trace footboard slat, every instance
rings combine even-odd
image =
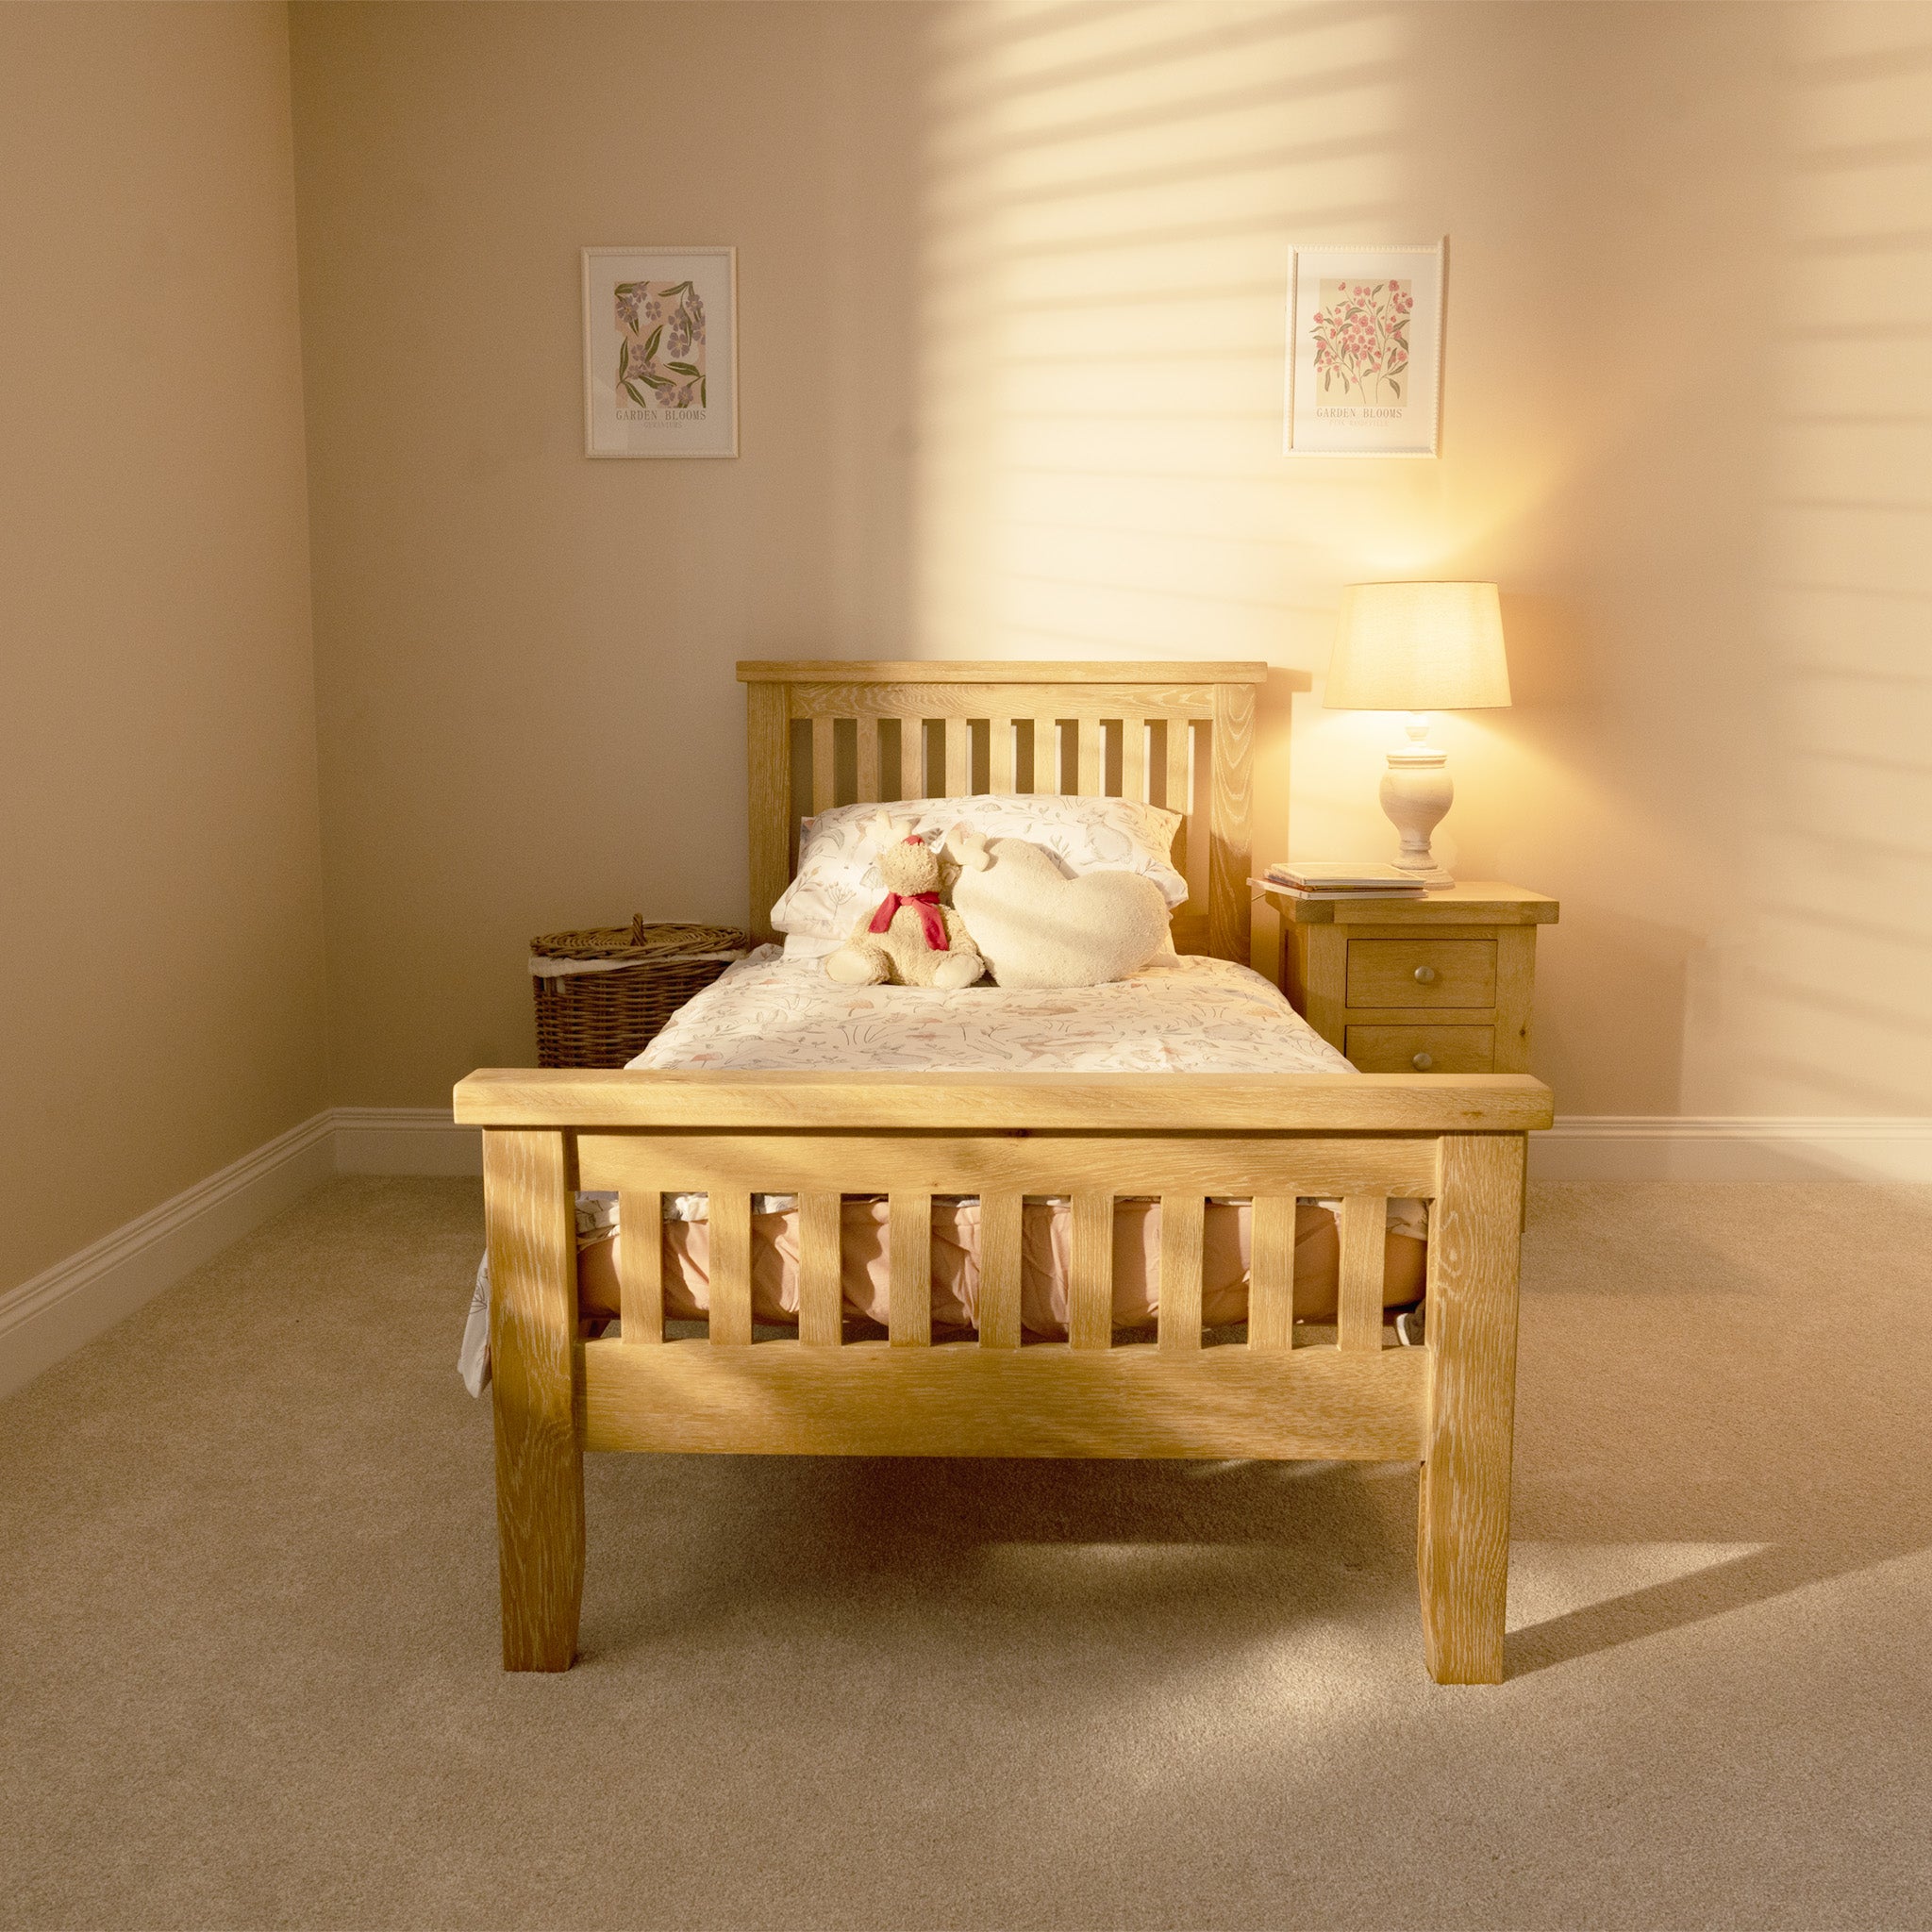
[[[656,1190],[623,1191],[619,1203],[619,1228],[615,1255],[620,1289],[621,1336],[627,1344],[660,1342],[664,1340],[662,1285],[661,1194]]]
[[[799,1195],[799,1341],[808,1346],[839,1346],[842,1341],[842,1291],[841,1263],[841,1197],[835,1193],[817,1191]]]
[[[1068,1300],[1068,1340],[1074,1350],[1103,1350],[1110,1347],[1112,1335],[1112,1275],[1113,1194],[1096,1190],[1078,1190],[1073,1196]]]
[[[931,1196],[928,1192],[893,1190],[889,1196],[889,1334],[893,1347],[926,1346],[931,1341]]]
[[[1000,1350],[1018,1349],[1022,1339],[1023,1197],[1015,1191],[999,1191],[980,1196],[980,1286],[978,1335],[981,1348]]]
[[[713,1188],[709,1192],[709,1341],[722,1346],[748,1344],[752,1340],[751,1221],[749,1191],[741,1188]]]
[[[1251,1209],[1251,1251],[1248,1348],[1264,1353],[1288,1351],[1293,1348],[1293,1275],[1297,1200],[1292,1191],[1256,1197]]]
[[[1168,1353],[1198,1353],[1202,1346],[1202,1289],[1205,1197],[1191,1194],[1162,1196],[1158,1342]]]
[[[1387,1210],[1385,1199],[1378,1195],[1353,1195],[1343,1198],[1341,1226],[1338,1333],[1339,1347],[1348,1351],[1380,1350],[1383,1341],[1382,1304]]]

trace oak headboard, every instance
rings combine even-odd
[[[758,941],[773,939],[770,910],[793,875],[799,817],[838,804],[1012,791],[1136,797],[1183,813],[1174,860],[1190,884],[1190,899],[1173,920],[1175,947],[1248,963],[1250,952],[1250,800],[1256,688],[1270,673],[1262,662],[799,661],[740,661],[736,675],[747,686],[751,923]]]

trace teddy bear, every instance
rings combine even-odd
[[[985,962],[958,913],[941,902],[941,887],[946,880],[938,851],[916,833],[883,846],[876,863],[887,892],[876,908],[858,924],[849,941],[825,959],[827,975],[841,983],[858,986],[883,983],[958,989],[973,985],[985,973]],[[890,837],[890,822],[881,820],[880,834]]]

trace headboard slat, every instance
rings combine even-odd
[[[772,939],[770,910],[791,878],[793,859],[791,728],[796,720],[812,761],[808,792],[815,811],[840,801],[834,736],[838,719],[855,720],[858,754],[850,770],[858,800],[873,802],[889,790],[904,800],[927,795],[926,722],[940,724],[930,784],[957,796],[973,790],[973,720],[988,721],[988,782],[996,792],[1018,789],[1018,722],[1032,719],[1032,790],[1098,796],[1108,791],[1108,727],[1120,729],[1119,791],[1143,801],[1158,772],[1163,803],[1183,814],[1174,860],[1189,879],[1191,898],[1173,922],[1176,947],[1247,962],[1250,944],[1249,862],[1255,690],[1270,674],[1262,663],[1116,662],[1087,664],[908,661],[759,660],[740,663],[737,674],[747,686],[752,924],[758,939]],[[896,721],[899,753],[896,785],[889,783],[887,720]],[[1193,755],[1201,758],[1206,824],[1197,822]],[[1147,731],[1161,725],[1164,759],[1151,761]],[[1061,720],[1075,724],[1074,741],[1062,746]]]

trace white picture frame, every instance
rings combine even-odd
[[[1290,250],[1284,454],[1431,458],[1439,454],[1446,243],[1347,246],[1302,244]]]
[[[582,279],[586,456],[592,458],[734,458],[739,455],[736,249],[731,247],[584,247]]]

